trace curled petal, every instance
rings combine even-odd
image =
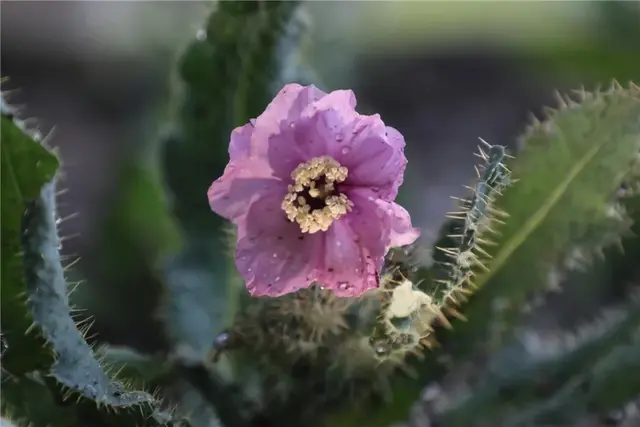
[[[322,248],[322,236],[318,234],[302,234],[297,224],[288,221],[279,206],[285,193],[260,198],[252,204],[243,222],[238,225],[238,241],[236,249],[236,266],[241,276],[245,279],[247,288],[250,294],[256,296],[265,295],[274,297],[293,292],[307,287],[317,278],[315,274]]]
[[[288,127],[291,124],[298,120],[303,111],[310,105],[320,100],[328,95],[313,85],[307,86],[302,86],[296,83],[292,83],[284,86],[266,108],[264,112],[256,119],[256,127],[260,129],[264,129],[272,133],[277,133],[279,129]]]
[[[392,191],[388,196],[388,200],[394,200],[397,195],[398,189],[402,185],[404,178],[404,174],[406,169],[407,161],[404,155],[404,151],[406,144],[405,140],[402,134],[393,127],[387,126],[386,128],[386,132],[389,144],[401,153],[404,158],[403,164],[397,174],[394,182],[392,185]]]
[[[236,163],[231,161],[227,166],[222,176],[212,183],[208,190],[207,195],[211,209],[219,215],[231,221],[236,222],[247,212],[252,203],[260,197],[264,197],[275,194],[279,195],[286,191],[286,184],[278,179],[269,177],[270,169],[263,162],[246,160]]]
[[[406,144],[405,140],[403,136],[399,131],[392,127],[386,125],[386,130],[387,140],[390,145],[396,149],[400,151],[404,151]]]
[[[394,202],[389,202],[379,199],[376,202],[380,209],[386,212],[390,226],[389,241],[388,247],[397,247],[409,245],[415,242],[420,235],[420,230],[412,226],[409,213],[401,206]]]
[[[348,219],[351,223],[352,228],[360,237],[362,244],[368,246],[372,252],[379,251],[384,256],[390,247],[404,246],[413,243],[420,236],[420,231],[412,226],[409,213],[399,205],[393,202],[388,202],[378,197],[378,192],[365,188],[349,188],[348,193],[349,199],[353,201],[355,206]]]
[[[251,136],[252,138],[254,127],[250,124],[246,124],[243,126],[238,127],[232,130],[229,147],[230,162],[238,162],[244,160],[249,156],[250,150]]]
[[[355,151],[353,157],[348,161],[349,177],[348,182],[349,186],[367,187],[378,191],[381,198],[390,201],[394,200],[397,195],[399,186],[402,182],[407,160],[402,149],[398,149],[399,143],[396,132],[391,139],[393,144],[389,143],[388,130],[376,116],[375,121],[380,123],[376,126],[371,126],[369,132],[360,136],[363,140],[362,145],[368,148]],[[376,132],[379,128],[383,128],[383,133]]]

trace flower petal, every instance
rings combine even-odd
[[[335,295],[341,297],[358,296],[370,289],[378,287],[379,283],[379,269],[382,263],[382,252],[375,253],[371,252],[368,247],[361,245],[359,237],[352,229],[349,221],[339,220],[334,222],[324,236],[325,240],[324,267],[318,280],[323,286],[332,290]]]
[[[251,204],[260,197],[268,196],[274,194],[280,195],[286,192],[286,183],[278,179],[269,177],[270,169],[262,162],[250,159],[238,162],[230,162],[226,167],[222,176],[212,183],[208,190],[207,195],[211,209],[219,215],[236,223],[240,217],[246,214]]]
[[[272,133],[277,133],[280,129],[288,127],[291,123],[297,121],[304,110],[310,105],[328,95],[313,85],[306,86],[302,86],[296,83],[292,83],[284,86],[266,108],[264,112],[255,120],[256,127],[262,129],[267,129]]]
[[[399,131],[394,128],[390,126],[386,126],[386,131],[388,143],[393,147],[400,151],[404,151],[406,144],[405,140],[403,136]]]
[[[378,197],[378,193],[370,188],[348,188],[346,195],[354,203],[354,207],[348,218],[354,231],[359,235],[363,244],[369,247],[371,251],[381,251],[380,246],[384,246],[383,257],[390,247],[404,246],[412,243],[420,236],[420,230],[412,226],[409,213],[401,206],[393,202],[386,201]]]
[[[289,179],[291,173],[296,166],[309,159],[300,150],[295,142],[293,126],[305,108],[324,97],[327,94],[312,85],[304,87],[294,83],[285,86],[276,96],[261,115],[254,122],[255,130],[251,142],[251,156],[267,159],[273,171],[274,176],[284,179]]]
[[[310,105],[301,113],[300,119],[295,125],[295,137],[296,145],[310,158],[326,155],[330,155],[339,161],[344,144],[348,143],[354,123],[358,115],[355,111],[356,101],[355,96],[351,90],[336,90]]]
[[[238,241],[236,249],[236,266],[241,276],[245,279],[247,288],[250,294],[256,296],[265,295],[274,297],[293,292],[309,286],[316,278],[316,272],[322,248],[322,236],[318,234],[303,234],[297,224],[288,221],[280,206],[284,193],[261,198],[252,204],[247,215],[238,226]]]
[[[347,182],[349,186],[368,187],[379,191],[379,197],[392,202],[396,198],[399,186],[402,182],[407,163],[403,150],[397,147],[403,145],[399,141],[397,132],[391,132],[393,137],[389,138],[387,129],[378,118],[379,124],[371,126],[368,132],[364,132],[357,137],[363,141],[358,144],[358,149],[354,149],[350,159],[345,165],[349,171],[349,176]],[[377,129],[384,129],[382,135]]]
[[[387,217],[390,225],[389,242],[388,247],[397,247],[409,245],[415,242],[420,235],[420,230],[412,226],[410,215],[402,206],[394,202],[389,202],[379,199],[376,202],[380,209],[387,213]]]
[[[405,142],[401,134],[393,128],[385,126],[379,115],[359,115],[355,110],[356,100],[352,90],[338,90],[330,93],[306,108],[301,114],[299,123],[295,125],[294,137],[295,143],[308,158],[330,155],[349,170],[348,186],[377,187],[386,200],[393,200],[397,195],[398,188],[402,181],[407,162],[404,152]]]
[[[228,150],[231,162],[238,162],[243,160],[249,156],[251,139],[254,128],[252,124],[247,124],[234,129],[231,134],[229,149]]]

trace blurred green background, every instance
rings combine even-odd
[[[177,232],[167,208],[173,201],[165,194],[158,164],[159,141],[166,130],[176,60],[188,41],[196,37],[211,8],[207,2],[2,2],[1,74],[10,78],[2,90],[15,89],[11,102],[24,105],[25,115],[37,118],[43,133],[51,132],[50,143],[59,149],[64,171],[62,187],[69,191],[60,197],[60,217],[71,217],[62,224],[63,253],[79,259],[71,278],[81,282],[73,301],[95,319],[91,336],[97,341],[131,346],[143,352],[157,352],[168,347],[155,310],[162,295],[157,271],[160,260],[178,244]],[[423,230],[425,244],[432,244],[452,202],[449,196],[462,196],[466,184],[473,178],[474,153],[478,135],[493,144],[513,145],[532,113],[540,117],[543,105],[554,105],[553,91],[608,84],[612,79],[640,81],[640,2],[426,1],[319,1],[306,4],[308,38],[300,59],[312,69],[311,81],[323,89],[354,88],[362,113],[379,112],[385,122],[405,134],[409,164],[399,201],[411,212],[414,224]],[[547,314],[531,320],[533,328],[553,328],[589,312],[602,301],[601,295],[586,296],[582,290],[569,288],[568,294],[547,306]],[[220,176],[227,160],[227,145],[215,147],[219,157],[212,177]],[[223,300],[206,315],[223,321]],[[211,325],[211,339],[221,328]],[[572,310],[562,309],[572,299]],[[228,267],[221,261],[220,274]]]

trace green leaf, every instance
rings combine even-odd
[[[23,277],[23,264],[21,243],[21,230],[22,220],[27,204],[37,198],[43,185],[52,179],[58,167],[58,161],[54,155],[22,132],[13,122],[9,111],[3,99],[1,125],[1,212],[2,222],[1,293],[2,301],[1,322],[3,339],[8,347],[2,358],[3,368],[9,372],[18,375],[38,368],[49,361],[51,355],[50,350],[44,347],[44,341],[34,334],[24,335],[33,322],[32,316],[25,309],[25,285]]]
[[[481,289],[463,309],[466,317],[473,321],[454,323],[454,332],[447,334],[454,356],[466,354],[487,332],[487,325],[498,323],[508,331],[520,314],[523,305],[532,294],[543,289],[547,280],[546,276],[550,266],[558,263],[571,245],[593,238],[593,230],[609,230],[609,204],[618,189],[634,166],[640,146],[640,90],[633,85],[627,90],[615,85],[605,93],[581,93],[579,103],[570,102],[551,114],[547,120],[531,127],[522,139],[524,147],[511,167],[518,182],[507,189],[497,202],[497,207],[510,214],[504,225],[497,225],[499,236],[489,236],[497,245],[484,248],[494,258],[486,264],[490,271],[478,273],[474,284]],[[497,311],[491,309],[498,300],[506,302],[506,309]],[[493,336],[494,345],[499,345],[502,340]],[[607,243],[612,238],[606,234]]]
[[[54,175],[58,166],[56,158],[30,137],[20,121],[15,120],[2,102],[2,235],[3,240],[2,315],[2,335],[8,347],[2,359],[2,367],[9,375],[2,383],[3,400],[17,415],[26,416],[37,426],[46,425],[67,426],[87,423],[95,425],[99,419],[101,425],[140,425],[159,426],[172,422],[169,415],[158,410],[156,399],[146,392],[126,390],[122,384],[111,380],[102,368],[72,318],[67,295],[67,286],[59,252],[60,240],[57,234]],[[46,402],[52,402],[46,416],[32,418],[33,410],[42,411],[47,408]],[[77,400],[76,404],[66,408],[60,408],[59,402],[68,399]]]

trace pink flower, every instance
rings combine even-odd
[[[414,243],[420,232],[412,226],[408,212],[393,201],[402,182],[407,160],[403,153],[406,141],[398,131],[384,125],[378,114],[369,117],[355,112],[356,100],[351,90],[337,90],[327,94],[314,87],[288,83],[259,117],[232,131],[229,149],[230,160],[222,176],[213,183],[207,193],[212,210],[237,225],[236,265],[252,295],[278,296],[305,288],[314,282],[332,290],[337,296],[356,296],[379,285],[379,270],[389,248]]]

